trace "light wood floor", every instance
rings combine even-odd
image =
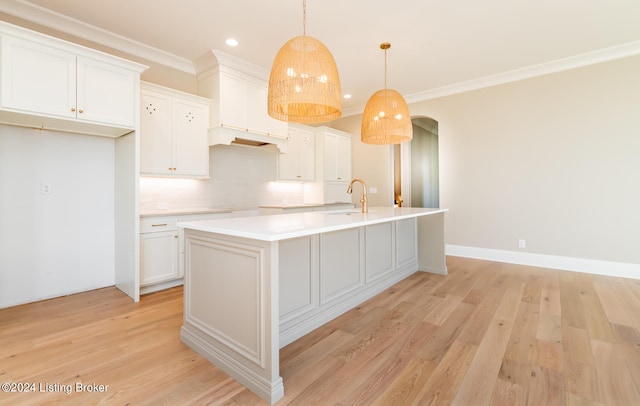
[[[618,405],[640,405],[640,280],[613,278],[468,259],[448,257],[449,276],[417,273],[335,320],[281,350],[281,369],[286,395],[277,405]],[[138,405],[184,405],[195,404],[262,405],[266,404],[179,341],[179,330],[182,320],[182,288],[176,288],[143,297],[137,305],[113,287],[56,299],[0,310],[0,382],[35,383],[36,393],[0,393],[1,405],[81,404]],[[76,392],[75,383],[108,385],[105,393]],[[50,391],[64,389],[64,385],[74,385],[70,394]]]

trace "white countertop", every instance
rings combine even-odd
[[[259,205],[260,208],[296,208],[317,207],[323,207],[330,208],[334,206],[338,206],[353,205],[353,203],[346,202],[344,203],[297,203],[277,204]]]
[[[195,214],[207,214],[230,213],[234,210],[230,209],[214,208],[195,208],[193,209],[167,209],[145,210],[140,210],[140,217],[172,216],[188,215]]]
[[[178,227],[208,232],[266,241],[275,241],[315,234],[392,221],[446,212],[448,209],[413,208],[371,207],[368,213],[361,213],[360,209],[282,214],[254,217],[243,217],[178,223]]]

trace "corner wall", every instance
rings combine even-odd
[[[114,285],[114,139],[108,138],[0,125],[0,308],[93,289]],[[51,193],[42,194],[42,184],[48,184]]]

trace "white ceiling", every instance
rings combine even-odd
[[[392,46],[388,53],[388,87],[398,90],[409,102],[578,66],[640,53],[640,0],[394,0],[307,0],[307,34],[321,40],[333,53],[340,73],[343,92],[353,94],[353,99],[344,101],[345,113],[360,113],[369,96],[384,86],[384,54],[378,45],[383,42],[391,42]],[[195,72],[192,61],[213,49],[218,49],[269,70],[278,49],[289,39],[302,33],[302,0],[30,0],[0,0],[0,11],[127,52],[133,52],[191,73]],[[235,37],[241,45],[232,49],[223,43],[227,37]]]

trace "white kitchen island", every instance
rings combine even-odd
[[[418,270],[446,274],[444,235],[444,209],[373,207],[365,214],[357,210],[299,213],[178,223],[184,230],[185,269],[184,322],[181,331],[181,340],[258,395],[272,404],[284,396],[284,385],[279,373],[279,349],[384,290]]]

